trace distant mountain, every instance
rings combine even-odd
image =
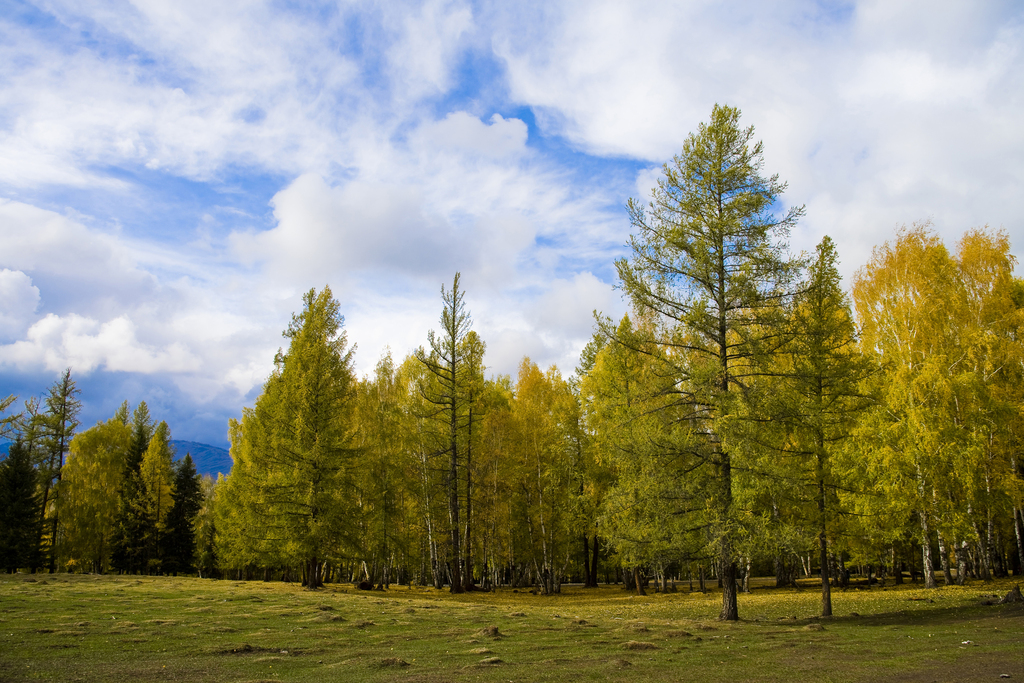
[[[202,475],[208,474],[216,479],[219,472],[226,475],[231,471],[232,461],[228,450],[221,448],[196,442],[179,440],[171,440],[171,444],[176,450],[175,460],[179,460],[184,457],[186,453],[190,454],[195,464],[197,472]],[[11,442],[0,443],[0,460],[6,458]]]
[[[179,440],[171,440],[170,444],[176,449],[175,461],[184,458],[186,452],[190,454],[198,473],[203,475],[208,474],[215,478],[219,473],[228,474],[232,466],[232,461],[228,450],[213,446],[196,442]]]

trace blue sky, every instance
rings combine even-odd
[[[369,372],[387,345],[399,360],[424,341],[440,313],[439,287],[460,270],[476,328],[487,343],[490,372],[513,373],[523,355],[570,373],[591,332],[591,310],[622,314],[612,263],[629,237],[625,200],[647,195],[664,163],[718,102],[737,106],[765,144],[766,169],[790,183],[783,202],[808,207],[790,242],[794,251],[811,250],[825,233],[836,239],[847,278],[902,224],[928,219],[950,245],[968,228],[987,225],[1007,231],[1018,253],[1024,234],[1024,11],[1017,2],[457,2],[234,3],[88,0],[0,1],[0,394],[38,395],[69,365],[82,390],[86,425],[108,417],[122,400],[146,400],[177,438],[226,446],[226,421],[255,399],[303,290],[329,284],[343,307],[360,374]]]

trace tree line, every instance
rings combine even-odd
[[[129,573],[173,573],[194,571],[196,556],[196,527],[203,501],[202,483],[189,454],[175,464],[167,422],[154,423],[144,401],[132,411],[125,401],[112,418],[78,434],[81,401],[69,368],[49,390],[42,408],[38,398],[26,400],[23,411],[2,418],[3,435],[11,440],[7,457],[0,464],[0,566],[10,573],[20,568],[94,572],[113,570]],[[15,396],[0,401],[0,409],[7,411],[17,401]]]
[[[631,255],[615,264],[631,313],[616,321],[601,317],[571,377],[523,358],[516,376],[485,376],[486,344],[473,329],[459,275],[442,292],[440,327],[400,363],[386,352],[370,376],[357,379],[340,309],[329,288],[306,293],[259,398],[229,425],[233,466],[229,476],[202,482],[184,466],[171,470],[166,424],[154,426],[143,404],[77,435],[58,453],[56,426],[31,437],[30,419],[6,420],[35,454],[25,459],[36,472],[36,550],[52,570],[149,572],[196,571],[204,576],[298,580],[312,589],[333,580],[380,588],[412,582],[460,591],[515,585],[555,594],[563,581],[619,581],[632,590],[672,590],[675,580],[717,581],[723,592],[721,619],[736,619],[751,574],[774,573],[778,586],[813,573],[820,578],[823,615],[832,613],[831,587],[846,585],[853,566],[882,581],[922,580],[926,586],[1021,573],[1024,563],[1024,465],[1021,461],[1024,291],[1004,232],[970,229],[951,250],[924,224],[901,229],[854,275],[851,294],[842,289],[835,244],[826,236],[811,255],[791,254],[787,241],[805,209],[778,210],[787,184],[763,173],[763,148],[735,108],[716,105],[709,120],[688,137],[647,201],[630,200]],[[17,480],[14,447],[2,470],[3,483]]]

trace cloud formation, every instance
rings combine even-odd
[[[456,1],[286,5],[257,1],[229,7],[190,0],[174,3],[57,0],[22,4],[0,21],[0,203],[0,369],[11,388],[70,366],[99,390],[122,394],[101,407],[151,397],[194,432],[175,436],[223,443],[223,421],[260,389],[289,317],[308,288],[330,285],[341,302],[360,372],[368,372],[386,346],[399,358],[422,342],[440,313],[439,287],[460,270],[491,372],[514,373],[522,355],[570,373],[591,332],[593,309],[618,317],[626,309],[614,289],[613,259],[624,254],[627,197],[646,197],[666,162],[718,102],[739,106],[765,143],[766,169],[790,183],[783,202],[807,205],[807,217],[791,235],[794,250],[811,250],[825,233],[836,239],[847,277],[900,224],[930,217],[948,242],[972,226],[1003,227],[1018,248],[1023,236],[1024,129],[1018,121],[1024,95],[1024,10],[1012,3],[754,2],[726,6],[704,2],[473,3]]]

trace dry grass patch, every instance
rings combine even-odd
[[[398,668],[402,668],[410,666],[410,663],[398,657],[387,657],[371,664],[371,668],[381,669]]]
[[[343,616],[336,614],[325,614],[316,615],[305,621],[314,622],[343,622],[347,620]],[[363,622],[361,623],[372,625],[372,622]],[[356,626],[362,628],[365,626]]]

